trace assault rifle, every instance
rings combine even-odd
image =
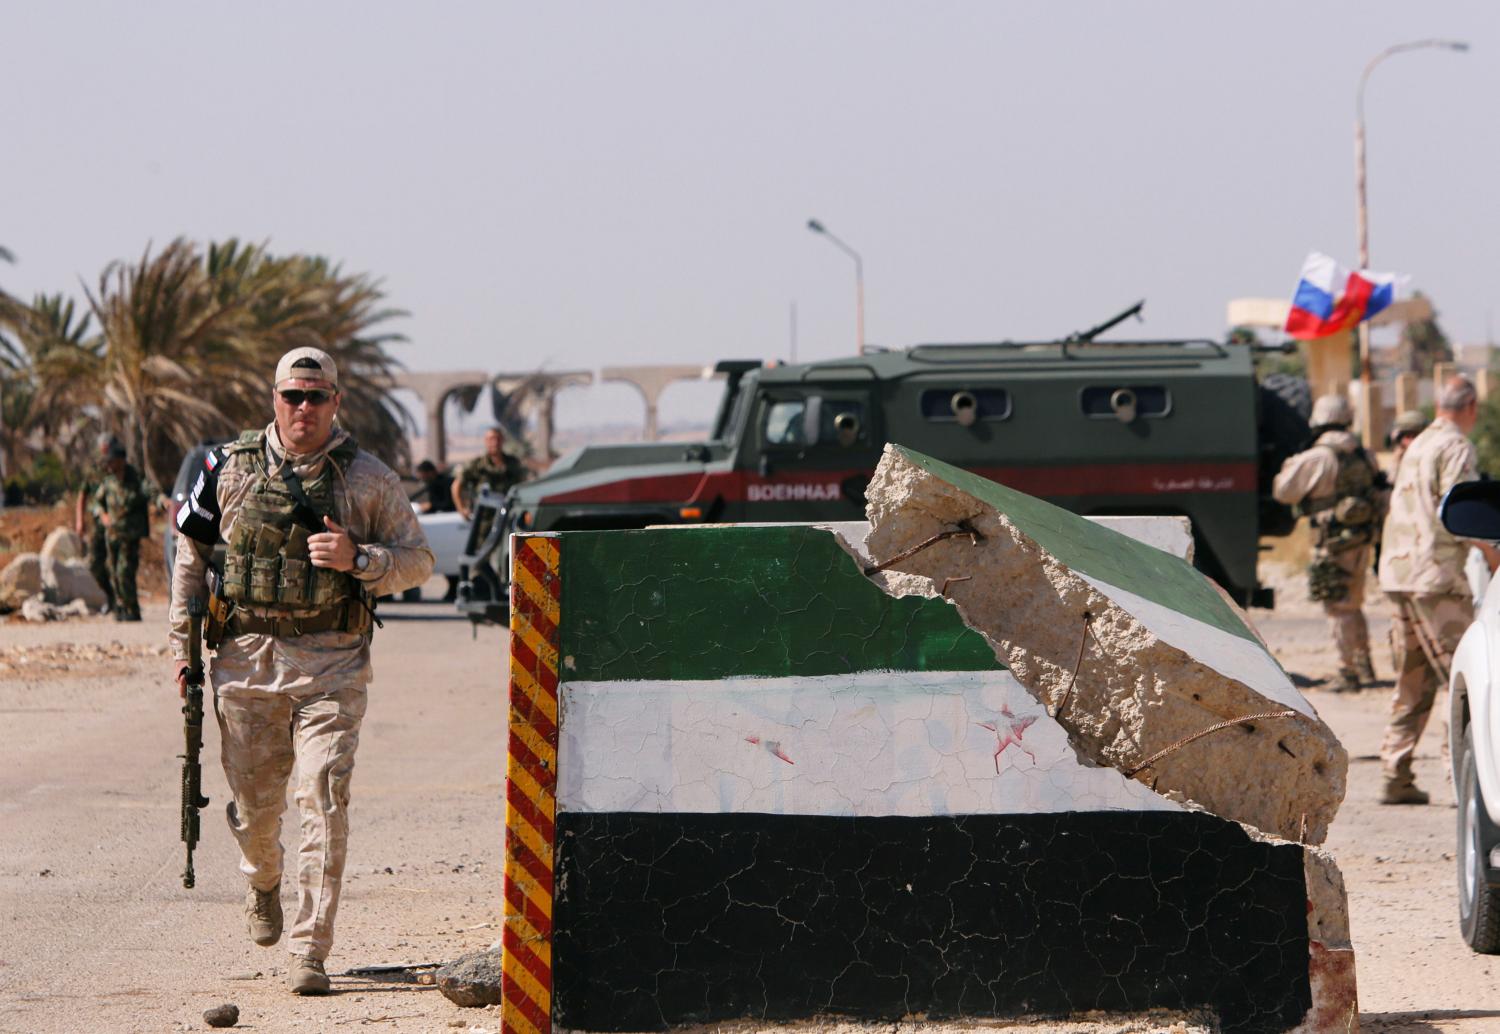
[[[201,772],[200,755],[202,746],[204,671],[202,648],[205,608],[202,600],[196,597],[189,600],[188,611],[190,624],[188,665],[185,675],[185,701],[183,705],[185,744],[181,777],[181,837],[186,846],[186,866],[182,876],[184,888],[193,888],[195,884],[193,853],[200,836],[200,810],[208,805],[209,800],[201,794]]]

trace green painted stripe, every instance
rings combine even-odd
[[[1044,501],[1016,491],[910,449],[892,445],[901,456],[917,466],[996,509],[1010,519],[1021,532],[1078,573],[1134,593],[1150,601],[1231,634],[1256,642],[1256,637],[1205,576],[1183,560],[1108,529]]]
[[[902,671],[976,671],[1002,668],[983,638],[963,624],[954,607],[944,601],[914,597],[893,599],[868,580],[830,531],[804,526],[786,526],[562,533],[562,628],[563,678],[572,680],[711,679],[735,676],[814,676],[887,669]]]

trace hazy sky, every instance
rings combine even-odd
[[[1392,42],[1439,36],[1469,40],[1471,53],[1417,52],[1379,67],[1368,90],[1373,268],[1412,274],[1458,340],[1485,340],[1500,259],[1499,6],[1489,3],[594,3],[5,3],[0,126],[0,241],[18,257],[0,276],[10,291],[76,290],[109,262],[178,236],[267,240],[276,251],[316,251],[382,277],[412,342],[399,355],[412,368],[514,369],[786,355],[790,303],[798,304],[801,357],[845,355],[855,344],[852,262],[804,226],[815,215],[865,256],[868,340],[885,344],[1052,336],[1081,328],[1144,296],[1148,322],[1131,334],[1220,336],[1229,297],[1289,294],[1308,249],[1355,259],[1351,145],[1355,87],[1365,61]]]

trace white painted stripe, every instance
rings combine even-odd
[[[1153,634],[1205,666],[1240,682],[1278,704],[1295,709],[1310,717],[1317,718],[1316,711],[1295,687],[1282,667],[1260,642],[1224,631],[1170,608],[1104,582],[1079,574],[1092,586],[1138,619]]]
[[[978,672],[868,672],[843,676],[655,682],[565,682],[561,688],[558,807],[574,812],[747,813],[848,817],[1178,810],[1175,805],[1114,770],[1081,763],[1062,729],[1007,671]],[[1014,728],[1020,743],[1004,744]]]
[[[1142,516],[1088,516],[1086,520],[1192,563],[1194,548],[1190,519],[1184,516],[1166,515],[1146,515]],[[833,532],[865,565],[876,562],[868,553],[865,544],[872,528],[868,521],[822,522],[814,526]]]

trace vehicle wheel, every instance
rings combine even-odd
[[[1307,420],[1311,407],[1310,389],[1305,379],[1282,373],[1268,375],[1259,384],[1259,425],[1257,429],[1259,455],[1258,476],[1258,519],[1260,535],[1280,536],[1290,534],[1297,522],[1293,509],[1275,501],[1271,494],[1273,480],[1286,460],[1308,446],[1311,435]]]
[[[1490,884],[1489,853],[1500,841],[1500,831],[1489,819],[1477,777],[1477,763],[1473,747],[1473,731],[1470,725],[1464,731],[1459,769],[1457,833],[1459,846],[1456,855],[1458,873],[1460,926],[1465,940],[1475,952],[1486,954],[1500,954],[1500,888]]]

